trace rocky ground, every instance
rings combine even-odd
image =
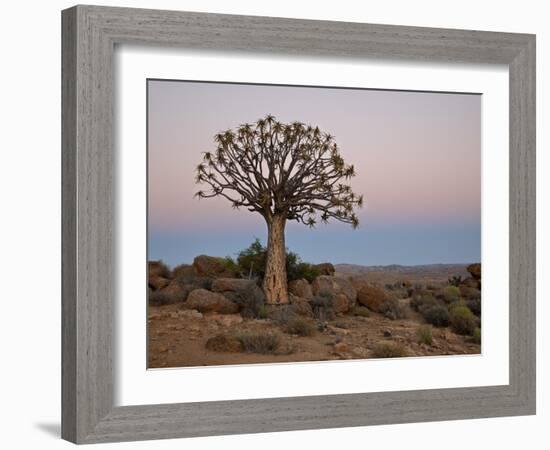
[[[148,350],[148,367],[153,368],[237,364],[354,359],[391,357],[451,355],[480,353],[479,317],[472,313],[480,304],[481,269],[479,265],[469,266],[471,277],[465,279],[443,280],[436,286],[424,286],[407,279],[384,286],[352,276],[334,273],[330,265],[323,265],[322,274],[311,282],[303,279],[289,283],[291,304],[283,307],[265,305],[262,291],[254,281],[236,278],[219,258],[196,257],[194,264],[169,270],[159,262],[149,263]],[[456,312],[468,308],[467,320]],[[442,321],[440,314],[432,314],[434,309],[447,314]]]

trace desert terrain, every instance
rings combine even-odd
[[[479,354],[481,350],[481,265],[367,266],[322,264],[310,267],[303,277],[289,281],[290,302],[286,305],[266,305],[257,281],[248,279],[225,259],[201,255],[188,265],[181,265],[171,269],[158,260],[149,262],[148,287],[148,368],[159,368],[216,365],[425,356]]]

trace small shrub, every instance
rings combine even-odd
[[[313,311],[314,317],[322,321],[334,320],[335,314],[333,308],[333,294],[329,291],[321,291],[318,295],[314,296],[310,303],[312,307]]]
[[[183,288],[190,288],[191,290],[196,289],[202,289],[211,290],[212,286],[213,280],[212,278],[193,275],[185,275],[179,274],[175,279],[178,284]]]
[[[238,339],[233,336],[223,335],[217,335],[207,340],[206,345],[206,349],[219,352],[239,352],[243,351],[243,345]]]
[[[480,299],[481,297],[481,292],[478,288],[462,285],[459,288],[461,297],[465,298],[466,299]]]
[[[315,325],[311,321],[301,317],[293,317],[288,321],[284,327],[284,331],[290,334],[294,334],[300,336],[311,336],[315,333],[316,329]]]
[[[260,309],[265,305],[265,296],[263,292],[253,281],[233,291],[229,292],[224,292],[224,296],[235,303],[240,306],[240,314],[245,318],[253,318],[258,317]]]
[[[435,305],[422,307],[419,311],[427,323],[431,324],[437,327],[445,327],[449,325],[450,319],[448,308],[443,305]]]
[[[413,294],[413,295],[410,301],[410,305],[413,310],[419,311],[423,308],[430,306],[434,306],[438,304],[434,296],[430,293],[420,293],[418,294]]]
[[[250,331],[238,335],[237,338],[242,345],[244,350],[249,353],[270,354],[274,353],[280,345],[280,339],[279,335],[271,332],[254,332]]]
[[[472,342],[476,343],[477,344],[481,344],[481,329],[478,327],[476,327],[472,336]]]
[[[465,301],[465,304],[476,316],[481,317],[481,299],[479,298],[473,298],[475,299],[470,299]]]
[[[403,345],[398,343],[387,341],[379,341],[375,346],[373,350],[373,354],[375,358],[384,358],[403,357],[407,355],[406,351]]]
[[[449,285],[458,287],[462,282],[462,276],[453,276],[448,278],[448,283]]]
[[[172,270],[173,277],[177,279],[179,278],[183,278],[192,276],[196,276],[196,274],[194,266],[189,264],[181,264],[177,266]]]
[[[418,342],[422,344],[431,345],[432,345],[432,327],[429,325],[420,325],[417,330],[417,334]]]
[[[477,326],[477,322],[476,318],[473,313],[469,310],[467,306],[463,305],[459,305],[452,308],[450,314],[450,323],[452,328],[457,334],[466,335],[473,335]]]
[[[268,311],[266,306],[264,305],[262,305],[258,308],[257,313],[257,318],[260,319],[266,319],[268,316]]]
[[[367,308],[363,306],[357,306],[352,310],[352,314],[355,316],[365,317],[369,317],[370,315],[370,310]]]
[[[148,300],[149,304],[155,306],[159,306],[177,303],[184,300],[183,296],[184,295],[180,296],[173,294],[160,291],[150,291],[148,295]]]
[[[381,304],[380,308],[380,312],[387,318],[391,320],[401,319],[406,317],[406,312],[404,308],[400,305],[399,301],[395,298],[391,298],[386,300]]]
[[[438,295],[437,296],[443,300],[448,304],[455,302],[460,300],[460,291],[458,287],[454,286],[450,285],[452,286],[447,286],[439,291]]]

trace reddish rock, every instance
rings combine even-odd
[[[473,278],[477,280],[481,280],[481,264],[479,263],[474,263],[476,264],[471,264],[466,268],[468,272],[472,275]]]
[[[208,255],[202,255],[195,257],[193,262],[193,266],[198,276],[202,276],[214,278],[218,278],[227,277],[231,278],[237,275],[227,267],[223,258],[207,256]]]
[[[348,298],[344,294],[340,293],[336,294],[333,300],[333,308],[335,313],[347,313],[351,308],[351,306]]]
[[[202,313],[215,312],[222,314],[232,314],[237,313],[239,309],[238,305],[229,300],[221,294],[202,289],[194,289],[189,295],[185,304],[188,308],[197,310]]]
[[[294,295],[298,297],[302,298],[306,300],[311,300],[313,297],[313,293],[312,288],[308,281],[304,279],[300,279],[298,280],[294,280],[289,283],[288,288],[289,292]]]
[[[186,293],[185,293],[183,288],[182,287],[176,280],[173,280],[169,282],[169,283],[166,287],[162,288],[161,292],[177,297],[181,298],[182,301],[185,300]]]
[[[157,290],[162,289],[166,287],[170,284],[170,280],[167,279],[157,275],[150,275],[148,281],[148,286],[152,288],[153,290]]]
[[[305,317],[309,317],[309,318],[313,317],[313,311],[311,306],[307,300],[303,298],[290,294],[289,296],[290,304],[288,308],[290,313]]]
[[[376,286],[366,284],[361,287],[357,293],[357,301],[362,305],[367,307],[373,311],[378,312],[382,312],[382,305],[389,299],[389,295],[382,289]]]
[[[167,266],[161,261],[148,261],[148,277],[150,278],[154,276],[158,276],[164,278],[171,278],[171,273]]]
[[[255,281],[246,279],[228,278],[216,278],[212,283],[211,291],[221,293],[226,292],[235,292],[249,288],[257,286]]]
[[[312,288],[314,295],[318,295],[324,292],[328,292],[335,296],[338,294],[343,294],[347,297],[350,307],[354,305],[357,298],[357,291],[348,279],[340,277],[322,275],[316,278],[312,284]]]
[[[326,262],[328,263],[321,263],[313,266],[314,268],[318,270],[320,275],[324,275],[333,276],[335,272],[335,268],[334,268],[333,264]]]
[[[334,345],[334,351],[338,353],[343,353],[349,351],[349,345],[343,342],[339,342],[335,344]]]

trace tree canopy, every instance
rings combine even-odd
[[[347,181],[356,175],[354,166],[346,164],[332,135],[322,132],[318,127],[296,122],[285,124],[278,121],[270,114],[252,124],[246,123],[235,129],[218,133],[215,137],[217,149],[203,153],[203,159],[196,169],[196,182],[207,185],[209,189],[196,192],[197,198],[224,197],[236,208],[243,207],[261,214],[268,223],[276,216],[282,216],[287,220],[293,220],[312,227],[319,221],[326,222],[331,218],[357,227],[359,222],[354,207],[362,207],[363,195],[355,195]]]

